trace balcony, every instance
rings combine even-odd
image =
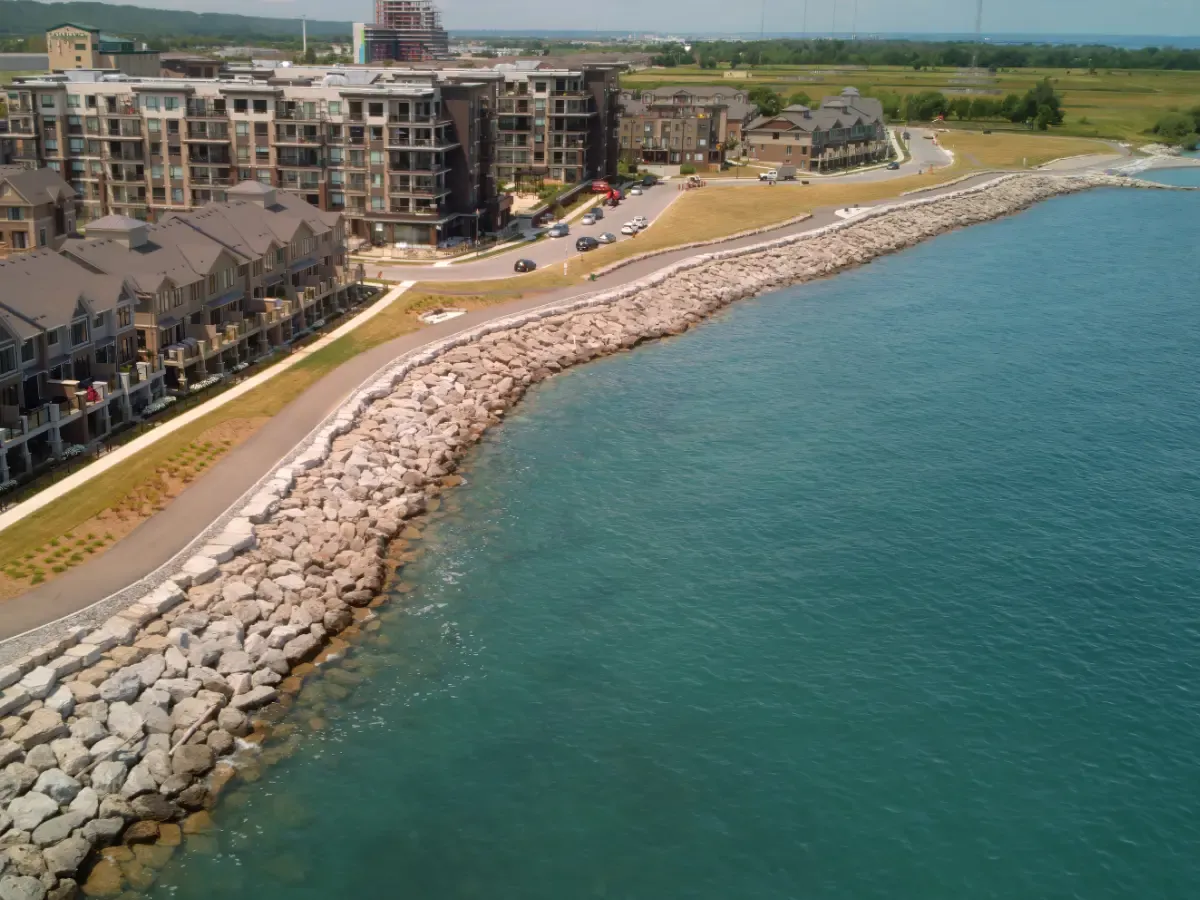
[[[283,103],[276,103],[275,120],[292,121],[323,122],[327,119],[326,111],[319,106],[307,110],[302,106],[298,105],[291,107]]]
[[[278,129],[275,140],[276,145],[322,145],[326,142],[323,134],[315,127],[305,132],[298,129],[291,133],[282,128]]]
[[[188,132],[184,138],[185,142],[201,143],[208,142],[227,143],[230,139],[230,133],[227,126],[219,123],[206,123],[202,122],[193,125],[189,125]]]
[[[36,137],[37,133],[33,118],[11,118],[9,121],[9,136],[19,136]]]
[[[451,193],[449,189],[432,179],[416,179],[408,180],[402,178],[398,180],[394,178],[389,186],[389,194],[393,196],[417,196],[435,198],[447,196]]]
[[[392,149],[429,149],[443,151],[451,149],[458,146],[458,142],[450,138],[444,137],[422,136],[418,137],[410,134],[404,134],[405,129],[392,129],[387,138],[387,148]]]
[[[190,174],[189,181],[192,186],[219,186],[217,187],[230,186],[233,184],[233,179],[226,175],[213,175],[206,173],[194,172]]]
[[[189,118],[218,119],[228,119],[228,108],[223,104],[220,105],[193,100],[188,102],[185,115]]]
[[[107,138],[112,139],[131,139],[142,140],[143,135],[140,121],[134,121],[130,122],[122,121],[118,123],[109,122],[107,128],[104,133]]]
[[[106,116],[140,117],[142,113],[135,102],[113,102],[109,101],[101,113]]]

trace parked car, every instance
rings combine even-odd
[[[596,238],[589,236],[582,236],[576,240],[576,250],[582,252],[586,252],[595,249],[599,246],[599,242]]]
[[[609,232],[604,232],[597,236],[597,241],[601,244],[609,244],[614,243],[618,240],[615,235]]]
[[[651,187],[657,184],[657,177],[653,174],[644,174],[642,181],[642,187]]]
[[[581,218],[581,225],[586,226],[592,225],[596,223],[596,218],[593,213],[589,212]]]
[[[549,237],[554,238],[563,237],[569,235],[569,226],[565,223],[558,223],[550,228],[547,233]]]
[[[620,229],[622,235],[634,235],[639,229],[633,222],[625,222]]]
[[[643,191],[642,191],[641,187],[634,185],[629,190],[629,194],[632,196],[637,196],[642,195]]]
[[[590,213],[595,220],[600,220],[604,218],[604,211],[602,205],[598,205],[591,210]]]
[[[634,217],[632,221],[640,230],[646,228],[649,223],[645,216],[639,215]]]
[[[892,161],[887,164],[886,168],[889,170],[897,170],[901,167],[898,161]]]
[[[517,260],[514,266],[514,271],[520,273],[531,272],[533,271],[538,267],[532,259],[522,258]]]

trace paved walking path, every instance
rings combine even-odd
[[[743,247],[787,235],[803,233],[840,221],[834,208],[826,208],[801,223],[703,249],[675,251],[633,263],[593,282],[541,293],[480,310],[396,338],[363,353],[326,375],[229,454],[166,507],[108,550],[50,582],[0,605],[0,641],[85,608],[124,588],[168,561],[235,502],[345,399],[377,371],[401,355],[476,325],[547,303],[613,287],[641,278],[677,261],[711,250]],[[934,196],[994,178],[996,173],[985,173],[947,188],[932,188],[921,196]],[[891,205],[899,201],[892,199],[868,206]]]
[[[162,424],[41,491],[25,501],[0,514],[0,531],[4,530],[182,428],[213,411],[235,400],[298,364],[308,357],[373,318],[393,303],[416,282],[407,281],[393,287],[381,298],[330,333],[294,352],[262,372],[244,380],[225,392]]]

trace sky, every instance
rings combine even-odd
[[[758,32],[765,2],[765,31],[823,33],[856,31],[860,34],[899,32],[956,33],[974,31],[975,0],[721,0],[585,0],[565,3],[560,0],[439,0],[448,29],[540,29],[737,32]],[[984,0],[983,31],[994,33],[1165,35],[1200,36],[1200,0]],[[369,21],[373,18],[373,0],[123,0],[143,6],[283,17],[306,15],[319,19]]]

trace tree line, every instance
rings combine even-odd
[[[881,102],[885,116],[893,120],[916,121],[931,121],[939,117],[976,121],[996,120],[1025,124],[1043,131],[1063,123],[1062,98],[1047,77],[1023,95],[1011,94],[1003,98],[973,97],[966,96],[950,98],[937,90],[903,95],[875,90],[872,95]],[[792,93],[787,97],[761,84],[749,90],[748,98],[757,108],[760,115],[774,116],[790,105],[812,106],[812,99],[803,91]]]
[[[906,40],[825,40],[776,39],[763,41],[699,41],[685,50],[682,44],[665,44],[655,48],[654,64],[669,67],[694,64],[707,68],[720,66],[823,65],[848,65],[902,66],[917,69],[944,67],[960,68],[975,65],[993,70],[1013,68],[1056,68],[1085,70],[1138,69],[1200,71],[1200,49],[1157,47],[1130,49],[1097,45],[1047,45],[1035,44],[1001,45],[960,42],[929,42]]]

